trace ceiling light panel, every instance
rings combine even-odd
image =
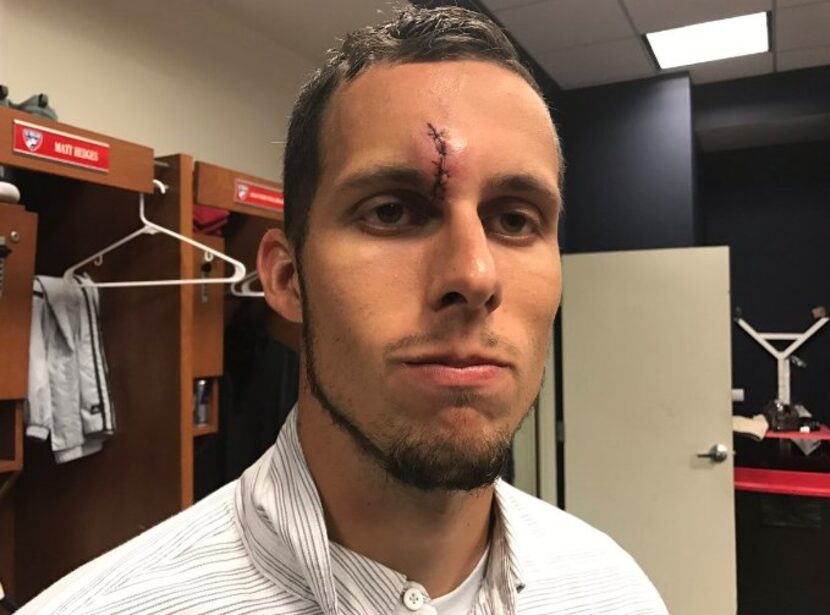
[[[666,69],[764,52],[769,51],[769,34],[767,12],[759,12],[754,14],[708,22],[646,34],[647,40],[661,69]]]

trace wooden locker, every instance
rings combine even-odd
[[[26,398],[28,371],[29,338],[32,304],[32,291],[35,261],[37,226],[37,215],[26,211],[21,205],[0,204],[0,350],[0,400],[17,400]]]

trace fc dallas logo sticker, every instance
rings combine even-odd
[[[247,185],[239,182],[237,188],[238,192],[237,196],[239,201],[245,201],[249,193],[249,189]]]
[[[43,142],[43,136],[41,132],[37,130],[29,128],[25,128],[23,132],[24,142],[29,151],[36,152]]]

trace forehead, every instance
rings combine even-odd
[[[445,62],[399,64],[381,63],[370,68],[353,80],[340,86],[329,104],[321,133],[324,182],[354,171],[365,165],[413,162],[434,155],[433,141],[430,137],[430,125],[442,131],[455,155],[454,162],[482,173],[506,172],[505,166],[514,166],[513,171],[530,172],[556,177],[559,163],[554,129],[546,106],[542,99],[521,76],[496,64],[479,61],[449,61]]]

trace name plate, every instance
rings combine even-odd
[[[110,145],[105,143],[38,125],[33,123],[14,119],[13,152],[105,173],[110,171]]]
[[[283,193],[275,189],[257,184],[244,180],[236,179],[234,185],[234,199],[236,203],[280,211],[283,211],[284,206]]]

